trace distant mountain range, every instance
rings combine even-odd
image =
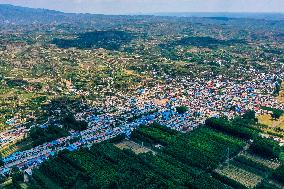
[[[48,23],[52,22],[61,21],[65,19],[68,19],[67,14],[57,11],[48,10],[44,9],[37,9],[21,7],[3,4],[4,5],[0,5],[0,22],[19,24],[27,24],[36,22],[40,23],[45,22],[43,23]]]
[[[25,24],[40,23],[44,24],[57,23],[67,23],[71,21],[75,21],[79,22],[83,20],[87,20],[92,17],[96,16],[98,15],[86,14],[65,13],[63,12],[45,9],[39,9],[23,7],[10,5],[8,4],[0,4],[0,23],[15,24]]]
[[[174,13],[168,12],[170,13],[155,13],[152,15],[159,16],[167,16],[186,17],[205,17],[218,18],[216,17],[223,18],[251,18],[258,19],[277,20],[284,20],[284,13],[236,13],[222,12],[210,13],[202,12],[190,13],[186,12]]]
[[[109,17],[112,18],[120,16],[109,16],[94,14],[86,14],[66,13],[58,11],[43,9],[38,9],[30,8],[15,6],[7,4],[0,4],[0,23],[13,24],[25,24],[40,23],[44,24],[57,23],[84,22],[89,21],[96,18],[98,22],[101,17]],[[273,19],[280,20],[284,19],[284,14],[280,13],[264,13],[266,14],[258,13],[154,13],[149,15],[160,16],[164,16],[187,17],[210,17],[233,18],[248,18],[269,19]],[[136,14],[139,15],[148,15],[146,14]]]

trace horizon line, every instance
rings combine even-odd
[[[131,15],[135,15],[140,16],[138,15],[145,16],[168,16],[165,14],[284,14],[284,12],[261,11],[257,12],[253,11],[243,11],[245,12],[239,11],[179,11],[181,12],[177,11],[169,12],[168,11],[162,12],[124,12],[118,13],[96,12],[78,12],[74,11],[74,12],[65,11],[58,9],[50,9],[42,7],[32,7],[17,5],[10,4],[6,4],[0,3],[0,7],[2,5],[6,5],[16,7],[27,8],[31,9],[44,10],[55,11],[68,14],[84,14],[103,15],[112,15],[121,16],[126,15],[124,16]],[[166,15],[161,15],[164,14]]]

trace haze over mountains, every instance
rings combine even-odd
[[[49,10],[43,9],[35,9],[23,7],[14,6],[10,5],[0,5],[0,19],[3,23],[4,20],[7,23],[12,22],[18,24],[30,23],[35,22],[53,22],[58,20],[67,19],[67,14],[61,13],[63,12]]]
[[[41,23],[45,24],[54,23],[64,23],[80,21],[86,21],[91,18],[93,19],[101,17],[103,15],[95,14],[88,14],[66,13],[52,10],[44,9],[38,9],[16,6],[5,4],[0,4],[0,23],[12,24],[22,24]],[[284,14],[280,13],[188,13],[184,13],[153,13],[150,15],[161,16],[165,16],[188,17],[219,17],[240,18],[250,18],[267,19],[284,20]],[[145,16],[147,14],[141,14]],[[112,15],[108,17],[113,17]],[[136,14],[139,15],[139,13]]]

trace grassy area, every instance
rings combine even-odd
[[[258,120],[260,124],[266,125],[268,127],[262,127],[262,130],[266,133],[270,133],[268,134],[275,133],[277,135],[279,135],[280,134],[284,136],[284,115],[283,115],[277,120],[271,118],[271,115],[267,114],[263,114],[263,115],[258,116]],[[283,136],[282,138],[284,138]]]
[[[28,189],[28,185],[26,183],[22,183],[18,185],[21,187],[19,188],[24,189]]]
[[[124,149],[129,149],[131,150],[136,154],[151,152],[154,154],[156,153],[150,149],[140,145],[132,141],[128,140],[123,140],[123,141],[117,144],[115,144],[116,148],[117,146],[118,148],[123,150]]]
[[[0,184],[0,189],[5,189],[12,186],[12,178],[9,178],[9,179],[5,181],[5,182]]]
[[[4,157],[8,156],[17,151],[25,150],[30,148],[31,146],[30,142],[25,139],[21,140],[19,138],[19,141],[12,143],[7,146],[0,148],[0,155]]]

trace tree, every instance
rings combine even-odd
[[[226,133],[232,135],[245,139],[250,139],[254,138],[257,134],[258,133],[254,130],[248,127],[240,127],[233,122],[226,119],[218,118],[209,118],[205,121],[205,125],[218,130]],[[245,123],[242,123],[242,125],[245,125]]]
[[[274,109],[271,115],[272,118],[274,119],[278,119],[282,116],[283,112],[282,110]]]
[[[281,90],[281,85],[282,81],[281,80],[277,80],[275,83],[275,87],[273,93],[274,95],[278,96]]]
[[[255,120],[256,116],[255,118],[255,111],[253,110],[248,110],[243,114],[242,118],[243,116],[243,119]]]
[[[284,165],[282,165],[276,169],[273,173],[273,178],[274,178],[278,181],[284,184]]]
[[[62,123],[64,127],[66,130],[73,129],[77,131],[79,131],[86,130],[88,126],[87,122],[85,121],[77,121],[74,116],[75,115],[69,114],[67,115],[62,119]]]
[[[279,155],[281,151],[281,149],[278,143],[270,139],[263,138],[261,137],[256,137],[254,141],[250,147],[250,148],[253,152],[266,157],[270,157],[275,158],[279,157]]]
[[[188,111],[188,107],[184,106],[178,106],[180,107],[176,107],[176,111],[180,114],[183,114],[187,112]]]
[[[5,165],[4,164],[4,163],[2,158],[0,154],[0,167]]]
[[[16,187],[18,184],[18,183],[23,181],[23,174],[20,170],[20,169],[16,167],[12,167],[12,169],[11,173],[13,185]]]

